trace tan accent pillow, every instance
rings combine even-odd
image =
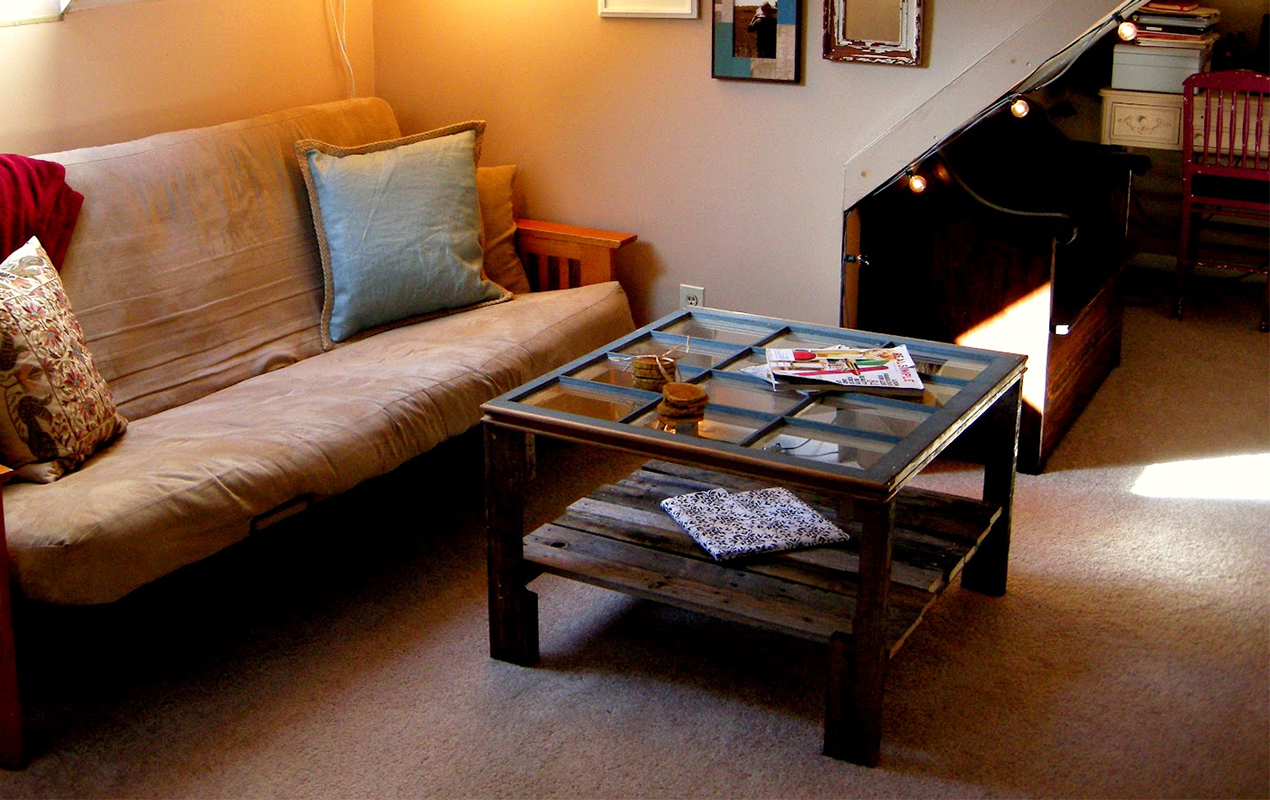
[[[3,411],[0,415],[0,456],[19,478],[39,483],[51,483],[80,465],[96,450],[126,430],[127,420],[117,412],[110,390],[97,369],[50,258],[34,236],[0,264],[0,392],[3,396]]]
[[[477,182],[484,235],[484,266],[487,276],[502,287],[517,294],[530,292],[531,288],[522,262],[515,248],[516,233],[514,191],[517,168],[516,164],[477,168]]]

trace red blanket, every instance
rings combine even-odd
[[[0,154],[0,259],[5,258],[33,237],[37,237],[49,255],[55,268],[60,268],[84,199],[83,195],[68,186],[65,181],[65,168],[60,164],[19,155]]]

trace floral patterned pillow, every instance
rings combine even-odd
[[[0,264],[0,398],[0,460],[16,472],[16,477],[40,483],[51,483],[81,465],[93,452],[123,432],[128,422],[117,412],[111,392],[95,366],[57,274],[37,238],[32,238]]]

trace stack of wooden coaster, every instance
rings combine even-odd
[[[704,418],[704,411],[709,399],[707,394],[701,387],[694,384],[675,382],[669,382],[662,389],[663,400],[657,406],[658,415],[666,420],[685,421],[700,420]]]
[[[632,368],[634,375],[634,384],[636,388],[652,391],[660,391],[669,382],[674,380],[676,376],[676,362],[668,356],[661,356],[650,355],[637,357],[632,360]]]

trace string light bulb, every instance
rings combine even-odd
[[[1010,111],[1013,116],[1020,119],[1024,118],[1030,112],[1030,105],[1026,99],[1022,97],[1018,97],[1010,104]]]
[[[908,180],[908,185],[911,191],[917,194],[924,192],[927,187],[927,182],[926,178],[919,174],[915,173],[910,173]]]
[[[1126,42],[1134,41],[1137,37],[1138,31],[1137,25],[1131,21],[1126,20],[1120,22],[1117,28],[1117,33],[1120,39]]]

